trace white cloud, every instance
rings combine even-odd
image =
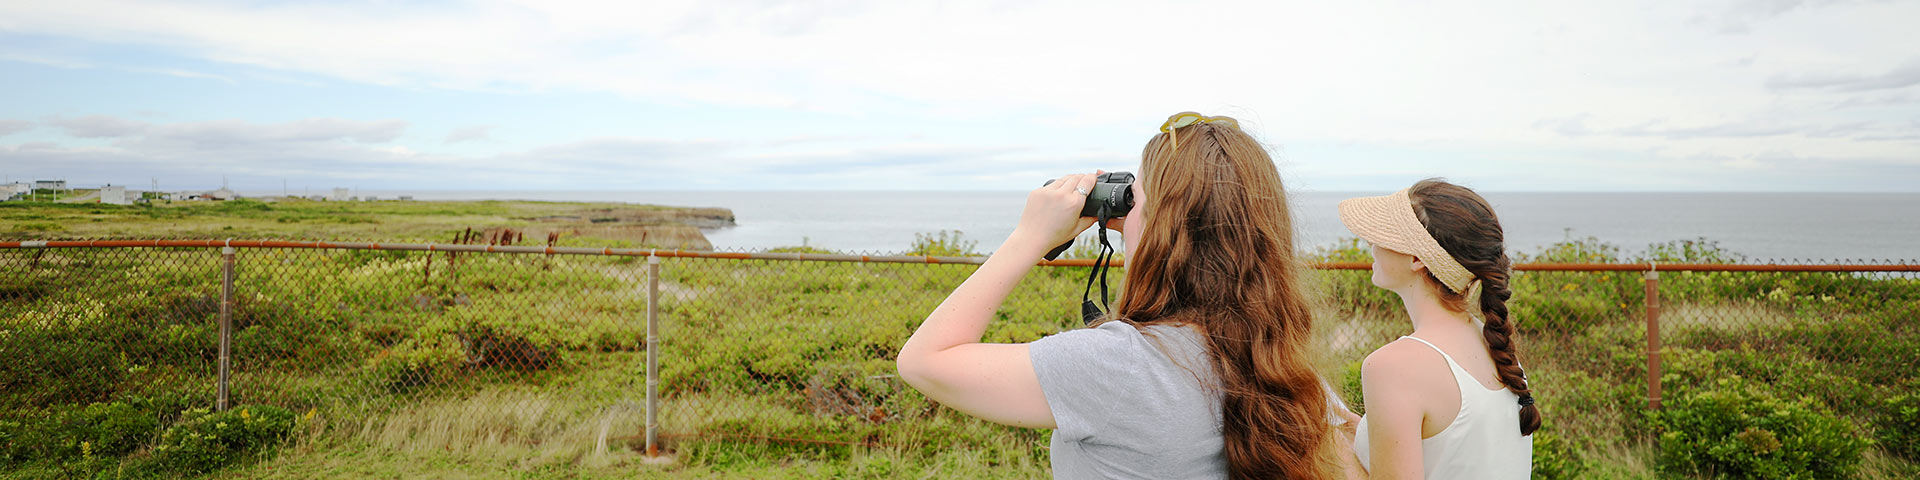
[[[62,128],[69,136],[81,138],[114,138],[138,134],[148,129],[148,124],[142,122],[101,115],[94,115],[85,117],[73,118],[55,117],[48,120],[49,124]]]
[[[651,102],[831,113],[836,117],[942,121],[983,126],[977,145],[998,159],[1007,132],[1093,126],[1143,129],[1169,112],[1192,109],[1240,116],[1262,139],[1280,145],[1353,144],[1425,152],[1557,152],[1556,155],[1603,163],[1619,151],[1667,162],[1720,163],[1695,158],[1757,159],[1775,153],[1920,163],[1920,144],[1891,122],[1915,116],[1920,63],[1910,46],[1911,19],[1920,18],[1920,3],[1793,1],[1688,3],[1648,0],[1622,4],[1491,1],[1468,5],[1423,2],[587,2],[507,0],[428,5],[388,2],[289,4],[75,0],[0,4],[0,31],[139,46],[230,64],[405,88],[545,92],[608,92]],[[591,152],[680,158],[684,146],[607,139],[525,150],[549,165],[610,165]],[[1293,156],[1308,173],[1392,167],[1352,160]],[[857,166],[864,158],[902,161],[931,158],[890,155],[899,145],[866,145],[863,156],[836,160]],[[493,137],[484,125],[451,130],[442,144],[482,141]],[[75,135],[130,133],[132,125],[59,125]],[[320,140],[391,141],[406,125]],[[1579,183],[1584,176],[1532,168],[1515,174],[1542,181]],[[763,152],[728,158],[743,166],[803,161]],[[4,57],[83,66],[53,52],[6,52]],[[1127,159],[1138,144],[1114,145],[1105,150]],[[851,146],[814,155],[854,154]]]
[[[33,123],[29,121],[0,119],[0,137],[1,137],[28,130],[33,128]]]
[[[1898,89],[1920,84],[1920,55],[1883,73],[1875,74],[1839,74],[1828,72],[1777,75],[1767,81],[1767,86],[1776,89],[1812,88],[1817,89],[1828,88],[1839,91],[1852,92]]]
[[[491,140],[490,131],[495,127],[491,125],[478,125],[457,128],[451,131],[445,139],[443,143],[454,143]]]
[[[980,188],[959,179],[1024,174],[1022,184],[1086,164],[1088,157],[1060,156],[1028,148],[826,139],[782,139],[754,142],[732,140],[613,137],[592,138],[490,155],[455,155],[420,151],[391,143],[400,136],[406,122],[308,119],[279,123],[255,123],[240,121],[140,123],[107,116],[56,120],[71,132],[112,139],[105,146],[68,146],[46,141],[0,146],[0,169],[22,174],[62,176],[79,184],[116,183],[157,176],[172,184],[187,179],[233,178],[236,188],[275,189],[283,177],[390,189],[441,188],[464,189],[843,189],[883,182],[883,188]]]

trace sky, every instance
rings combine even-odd
[[[1920,44],[1913,37],[1920,1],[1329,2],[918,1],[283,1],[63,0],[0,2],[0,172],[8,180],[65,179],[78,188],[110,184],[178,190],[215,188],[224,180],[241,192],[349,188],[376,190],[1016,190],[1071,172],[1136,169],[1141,149],[1167,115],[1188,110],[1231,116],[1268,147],[1290,189],[1387,192],[1433,176],[1491,191],[1611,191],[1920,192]]]

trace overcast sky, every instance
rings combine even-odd
[[[0,1],[0,172],[12,180],[63,178],[78,186],[160,183],[165,190],[215,187],[224,175],[239,190],[324,188],[498,190],[1023,189],[1068,171],[1134,169],[1141,147],[1167,115],[1184,109],[1234,116],[1273,151],[1291,188],[1388,191],[1438,175],[1482,189],[1514,191],[1920,191],[1920,2],[1880,1],[1337,2],[837,1],[580,2],[576,1]]]

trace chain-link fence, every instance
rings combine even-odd
[[[727,253],[542,247],[147,241],[89,242],[0,242],[0,418],[13,444],[0,460],[16,462],[77,451],[58,436],[33,437],[34,419],[67,418],[90,406],[128,404],[164,421],[180,409],[273,406],[298,414],[406,408],[429,399],[520,392],[559,397],[627,418],[611,437],[641,451],[673,451],[684,463],[737,455],[824,455],[848,445],[930,451],[964,447],[983,464],[1045,466],[1045,432],[992,425],[935,405],[894,377],[894,354],[924,316],[973,271],[980,258],[859,256],[807,253]],[[1889,413],[1876,402],[1913,391],[1920,348],[1920,284],[1914,263],[1804,263],[1798,267],[1643,262],[1634,264],[1522,264],[1510,306],[1526,367],[1552,432],[1575,432],[1536,449],[1538,456],[1599,457],[1619,448],[1608,439],[1647,443],[1671,428],[1651,412],[1663,402],[1726,389],[1730,378],[1766,386],[1764,393],[1838,415],[1866,437],[1883,432]],[[1410,328],[1394,294],[1371,286],[1365,263],[1328,261],[1307,274],[1319,298],[1319,332],[1328,379],[1359,410],[1359,359]],[[1076,259],[1033,271],[1000,310],[984,341],[1026,342],[1076,326],[1090,262]]]

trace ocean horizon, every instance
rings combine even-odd
[[[1591,237],[1618,247],[1628,258],[1647,249],[1649,245],[1674,241],[1705,239],[1752,260],[1801,261],[1920,260],[1920,193],[1642,192],[1511,192],[1481,191],[1501,217],[1509,253],[1530,254],[1558,242]],[[1026,191],[581,191],[357,190],[352,195],[392,199],[405,194],[417,200],[514,200],[629,203],[685,207],[717,207],[732,210],[737,226],[702,230],[716,250],[747,251],[801,245],[849,253],[884,254],[907,251],[918,234],[955,230],[984,253],[993,250],[1011,232],[1023,205]],[[1340,199],[1391,192],[1293,191],[1289,198],[1297,248],[1308,251],[1352,237],[1339,222],[1335,206]],[[275,196],[278,192],[241,192],[251,196]]]

